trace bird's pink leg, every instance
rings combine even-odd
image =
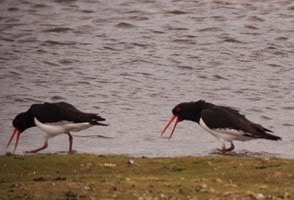
[[[233,143],[231,141],[231,144],[230,148],[226,149],[226,151],[230,151],[234,150],[235,147]]]
[[[42,150],[47,148],[48,146],[48,140],[46,138],[44,145],[42,147],[32,150],[23,152],[26,153],[36,153]]]
[[[73,139],[72,135],[68,132],[67,133],[69,137],[69,149],[68,153],[71,154],[69,153],[73,153],[72,147]]]

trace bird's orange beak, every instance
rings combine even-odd
[[[161,137],[163,134],[173,121],[176,119],[176,121],[173,128],[171,133],[169,137],[169,141],[170,140],[173,134],[178,123],[179,122],[181,121],[176,117],[178,116],[174,115],[172,117],[162,132],[161,133]]]
[[[16,127],[12,134],[10,139],[6,147],[7,148],[8,148],[15,135],[16,134],[17,134],[16,141],[15,145],[14,152],[15,153],[18,143],[21,131],[19,131]]]

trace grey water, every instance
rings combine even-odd
[[[30,0],[0,0],[0,154],[13,150],[14,143],[6,150],[6,145],[13,130],[12,121],[17,114],[27,110],[32,103],[67,101],[85,112],[95,112],[106,118],[110,126],[106,127],[94,127],[75,134],[73,148],[80,153],[109,154],[125,154],[133,156],[166,156],[209,155],[222,145],[194,122],[182,122],[178,126],[172,140],[168,142],[169,130],[160,138],[160,133],[172,115],[171,110],[177,103],[202,99],[217,104],[230,106],[237,108],[251,120],[273,130],[275,135],[282,137],[282,141],[257,140],[244,142],[235,142],[236,152],[264,153],[280,157],[294,158],[294,2],[290,0],[238,0],[230,1],[208,0],[141,0],[118,0],[114,1],[100,0],[58,0],[52,1]],[[30,150],[43,145],[43,134],[36,128],[31,128],[22,133],[16,153],[22,154],[23,150]],[[68,150],[68,137],[62,135],[49,140],[49,147],[42,153],[53,153]]]

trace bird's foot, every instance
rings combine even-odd
[[[35,150],[31,150],[29,151],[24,151],[25,154],[29,154],[35,153],[39,152]]]
[[[48,147],[48,143],[47,140],[46,140],[43,146],[39,148],[32,150],[28,151],[24,151],[24,153],[36,153],[47,148]]]
[[[68,154],[76,154],[78,152],[75,150],[70,150],[69,149]]]
[[[232,145],[228,148],[226,148],[224,144],[222,147],[222,149],[217,148],[218,151],[224,154],[227,152],[234,150],[234,148],[235,148],[233,143],[230,144]]]

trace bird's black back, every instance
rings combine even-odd
[[[245,117],[245,115],[240,114],[239,111],[230,107],[222,106],[217,106],[213,105],[206,109],[202,109],[201,116],[205,122],[210,128],[215,129],[233,129],[237,130],[242,131],[249,137],[262,138],[273,140],[281,140],[281,138],[277,136],[268,133],[273,131],[263,127],[262,125],[252,122]]]
[[[64,102],[52,103],[46,103],[48,102],[41,104],[33,104],[28,111],[29,112],[40,121],[44,123],[51,123],[63,121],[70,121],[75,123],[88,122],[104,121],[105,119],[96,114],[92,113],[86,113],[79,110],[72,105],[68,103]]]

